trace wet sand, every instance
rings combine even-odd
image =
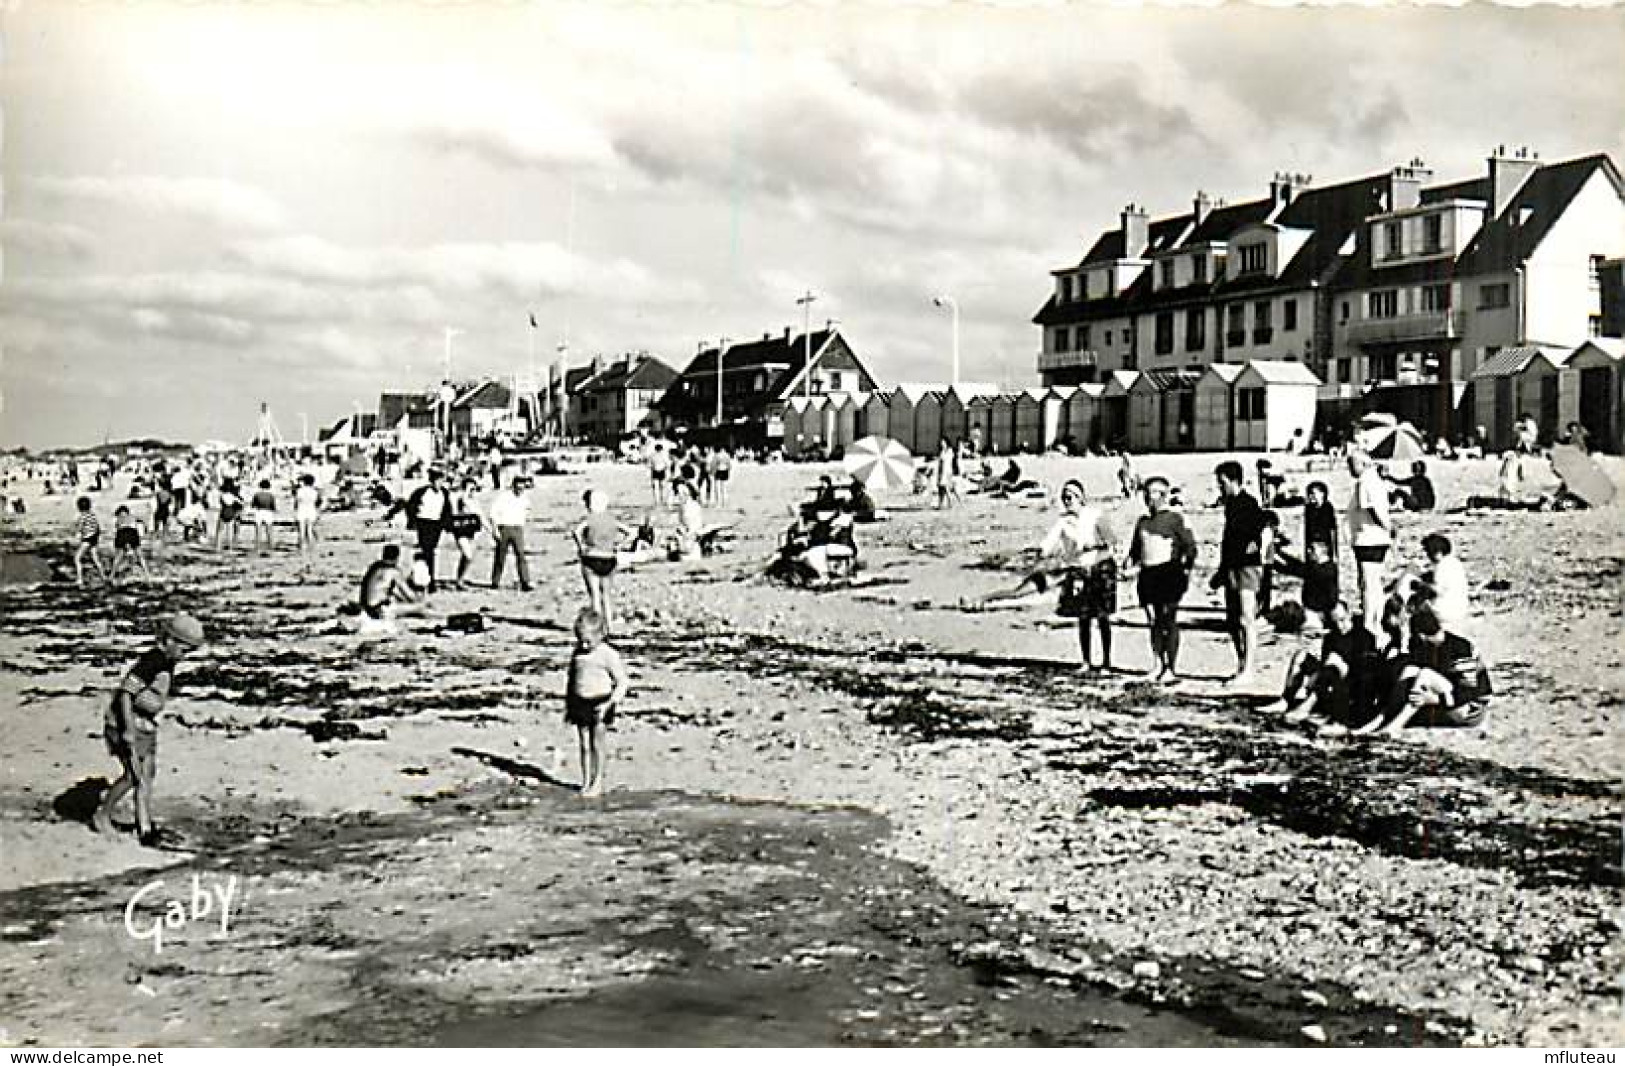
[[[648,1042],[1184,1043],[1234,1038],[1305,1043],[1315,1025],[1333,1042],[1618,1042],[1621,512],[1404,516],[1402,554],[1417,561],[1420,533],[1438,528],[1455,538],[1481,611],[1473,626],[1502,693],[1481,731],[1412,731],[1400,740],[1318,739],[1218,690],[1231,661],[1205,582],[1220,519],[1206,501],[1213,456],[1142,459],[1183,483],[1204,557],[1187,604],[1186,683],[1172,693],[1148,685],[1144,628],[1125,585],[1114,676],[1079,677],[1075,636],[1046,606],[970,615],[952,605],[1017,578],[1005,560],[1048,528],[1043,500],[978,500],[944,516],[904,496],[889,523],[860,529],[867,567],[861,587],[823,592],[780,589],[755,579],[788,512],[819,467],[740,467],[734,482],[735,551],[689,564],[648,564],[620,575],[620,645],[634,670],[634,693],[614,734],[609,797],[598,805],[573,795],[574,749],[557,701],[581,586],[567,544],[584,478],[543,479],[530,533],[538,591],[444,593],[406,637],[379,642],[316,635],[378,544],[402,532],[334,514],[315,560],[169,547],[155,583],[104,594],[23,582],[0,587],[0,703],[10,747],[0,791],[3,988],[11,1043],[625,1041],[627,1018],[662,1003]],[[185,667],[160,746],[162,818],[203,847],[194,865],[245,879],[242,923],[219,942],[186,942],[158,957],[123,933],[123,900],[154,876],[187,878],[191,860],[96,837],[72,819],[113,769],[98,741],[102,700],[159,612],[192,608],[220,639]],[[41,501],[1,548],[49,552],[68,516],[63,501]],[[778,908],[741,923],[764,881],[817,900],[828,927],[804,932],[800,912]],[[822,940],[894,959],[872,972],[828,952],[812,984],[795,983],[797,950]],[[1492,463],[1436,465],[1444,507],[1494,487]],[[937,927],[906,906],[877,934],[874,888],[903,883],[935,902]],[[618,466],[594,474],[630,519],[648,505],[642,471]],[[781,995],[740,998],[738,966],[776,953]],[[1046,482],[1080,472],[1096,491],[1114,483],[1110,460],[1030,462]],[[487,606],[495,624],[483,635],[436,634],[444,614]],[[1262,700],[1300,637],[1267,638]],[[763,809],[779,837],[748,855]],[[647,908],[628,908],[614,881],[630,879]],[[63,996],[90,974],[105,983],[96,996]],[[785,840],[805,831],[817,843],[792,856]],[[401,908],[400,924],[358,919]],[[358,959],[379,983],[356,988]],[[554,919],[588,930],[554,938]]]

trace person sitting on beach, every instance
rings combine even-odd
[[[1383,472],[1384,479],[1397,487],[1390,495],[1392,505],[1413,512],[1433,511],[1436,506],[1436,493],[1431,479],[1428,475],[1425,460],[1414,460],[1411,465],[1411,476],[1404,478],[1394,478]]]
[[[399,567],[401,547],[389,543],[382,548],[380,558],[371,563],[361,580],[356,608],[364,618],[363,628],[367,628],[367,623],[374,623],[378,629],[390,627],[398,604],[416,604],[422,599],[421,595],[410,583]]]
[[[885,520],[888,516],[884,511],[878,509],[873,498],[868,489],[858,478],[854,477],[849,485],[849,501],[847,507],[855,522],[867,524]]]
[[[1317,654],[1304,650],[1295,653],[1290,662],[1280,698],[1262,708],[1267,713],[1287,712],[1285,721],[1294,723],[1307,721],[1314,713],[1344,726],[1359,725],[1369,718],[1365,701],[1370,664],[1376,653],[1374,638],[1345,602],[1339,598],[1327,613],[1328,625]]]
[[[1329,625],[1329,613],[1340,597],[1339,571],[1330,546],[1324,540],[1310,540],[1302,558],[1292,555],[1282,543],[1274,546],[1274,568],[1283,574],[1299,579],[1302,583],[1300,598],[1303,610],[1319,617],[1322,626]]]
[[[1389,701],[1379,713],[1357,729],[1356,733],[1388,732],[1393,735],[1412,723],[1420,726],[1462,728],[1478,726],[1484,720],[1493,691],[1491,680],[1475,646],[1465,637],[1446,629],[1429,606],[1425,605],[1412,613],[1409,620],[1410,642]]]
[[[88,558],[102,581],[108,583],[110,578],[102,563],[98,549],[101,533],[101,525],[94,512],[91,499],[87,496],[79,496],[76,504],[78,515],[74,525],[76,544],[73,558],[77,585],[84,588],[84,560]]]
[[[140,656],[125,675],[106,710],[104,720],[104,739],[109,753],[118,759],[122,772],[100,802],[90,821],[93,829],[102,834],[113,832],[112,814],[124,797],[134,789],[137,837],[144,846],[155,846],[160,842],[153,812],[153,786],[155,778],[158,720],[174,687],[174,673],[185,653],[202,645],[206,639],[202,625],[189,615],[179,614],[162,622],[154,645]]]
[[[582,780],[581,792],[584,797],[602,794],[606,751],[605,728],[612,723],[616,709],[629,688],[629,677],[622,657],[606,640],[606,621],[589,607],[578,614],[575,624],[576,643],[570,661],[565,699],[565,721],[576,728]]]
[[[608,511],[607,497],[601,489],[591,488],[583,492],[583,502],[587,515],[571,534],[577,550],[582,577],[589,597],[589,605],[602,619],[606,629],[613,625],[611,596],[613,575],[618,564],[617,548],[623,536],[633,531],[621,525]]]
[[[1422,539],[1421,546],[1432,568],[1423,577],[1423,584],[1432,599],[1434,613],[1449,631],[1462,632],[1471,612],[1469,582],[1461,561],[1453,552],[1453,545],[1449,538],[1439,533],[1432,533]]]
[[[109,582],[116,584],[125,564],[130,564],[139,569],[144,577],[150,580],[152,576],[141,549],[140,529],[128,506],[120,505],[115,511],[114,554],[112,560]]]
[[[1006,469],[990,483],[984,483],[981,491],[997,497],[1004,497],[1037,489],[1040,487],[1037,481],[1023,477],[1022,471],[1015,459],[1011,458],[1007,462]]]

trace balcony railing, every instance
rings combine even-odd
[[[1273,329],[1270,327],[1256,327],[1252,333],[1252,339],[1254,344],[1265,344],[1269,343],[1273,336]]]
[[[1037,359],[1037,369],[1040,372],[1098,366],[1099,359],[1097,351],[1091,349],[1059,352],[1039,352]]]
[[[1386,318],[1354,320],[1347,324],[1349,340],[1357,344],[1457,338],[1461,335],[1463,316],[1459,310],[1444,310],[1409,314]]]

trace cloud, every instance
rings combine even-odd
[[[10,217],[0,221],[0,241],[7,252],[19,252],[36,253],[76,260],[85,260],[92,256],[96,238],[88,229],[68,223],[50,222],[20,217]]]
[[[263,191],[235,182],[204,178],[181,178],[150,176],[35,176],[24,180],[24,189],[52,201],[76,206],[88,204],[141,214],[161,213],[191,216],[228,229],[266,230],[282,228],[287,216],[279,203]]]
[[[405,136],[436,153],[467,155],[499,167],[524,169],[561,170],[585,165],[607,167],[615,161],[615,152],[608,138],[583,116],[530,100],[526,115],[505,121],[491,117],[485,109],[418,119],[406,125]]]

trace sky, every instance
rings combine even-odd
[[[815,327],[833,318],[882,384],[947,379],[951,318],[930,297],[946,293],[958,304],[964,380],[1035,384],[1036,312],[1050,292],[1050,270],[1073,264],[1130,201],[1158,216],[1186,211],[1198,189],[1233,202],[1263,196],[1275,171],[1302,172],[1327,185],[1422,157],[1442,182],[1478,175],[1495,145],[1528,145],[1550,161],[1603,151],[1625,162],[1625,20],[1616,8],[1195,8],[959,3],[736,4],[40,2],[13,0],[1,10],[4,198],[0,221],[0,447],[81,445],[134,436],[247,440],[265,402],[289,439],[375,402],[382,389],[426,389],[444,373],[448,328],[454,377],[521,373],[534,363],[646,350],[681,368],[702,343],[801,329],[803,292]]]

